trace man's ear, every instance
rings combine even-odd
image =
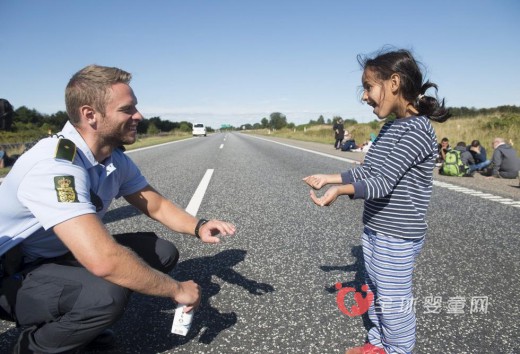
[[[82,119],[86,120],[88,124],[92,126],[96,124],[97,118],[98,113],[96,111],[93,107],[88,105],[83,105],[85,106],[80,107],[80,112]]]
[[[395,73],[393,74],[392,74],[390,78],[391,86],[392,93],[396,94],[399,90],[400,86],[400,78],[399,74]]]

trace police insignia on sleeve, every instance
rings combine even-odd
[[[57,195],[58,202],[67,203],[79,202],[77,197],[77,193],[75,189],[75,184],[73,176],[55,176],[54,179],[55,188]]]

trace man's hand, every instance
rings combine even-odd
[[[201,298],[201,293],[199,285],[193,281],[189,280],[184,282],[178,282],[179,287],[178,290],[172,299],[176,302],[187,306],[184,311],[189,312],[194,309],[195,309],[199,306]]]
[[[216,243],[220,242],[220,238],[216,237],[216,235],[226,236],[235,234],[236,229],[234,225],[230,223],[218,220],[211,220],[206,223],[200,227],[199,231],[199,235],[201,240],[206,243]]]

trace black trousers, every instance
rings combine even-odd
[[[55,353],[66,353],[85,346],[103,331],[117,321],[122,315],[129,299],[131,291],[93,275],[69,255],[44,262],[26,274],[16,295],[15,315],[18,323],[23,326],[31,326],[22,333],[30,352]],[[121,244],[131,249],[149,265],[157,270],[167,273],[173,269],[179,258],[178,250],[172,243],[159,238],[153,233],[114,234],[114,238]]]

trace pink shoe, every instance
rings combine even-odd
[[[366,344],[360,347],[351,348],[347,350],[345,354],[386,354],[385,350],[382,348],[373,345],[369,343],[366,343]]]

